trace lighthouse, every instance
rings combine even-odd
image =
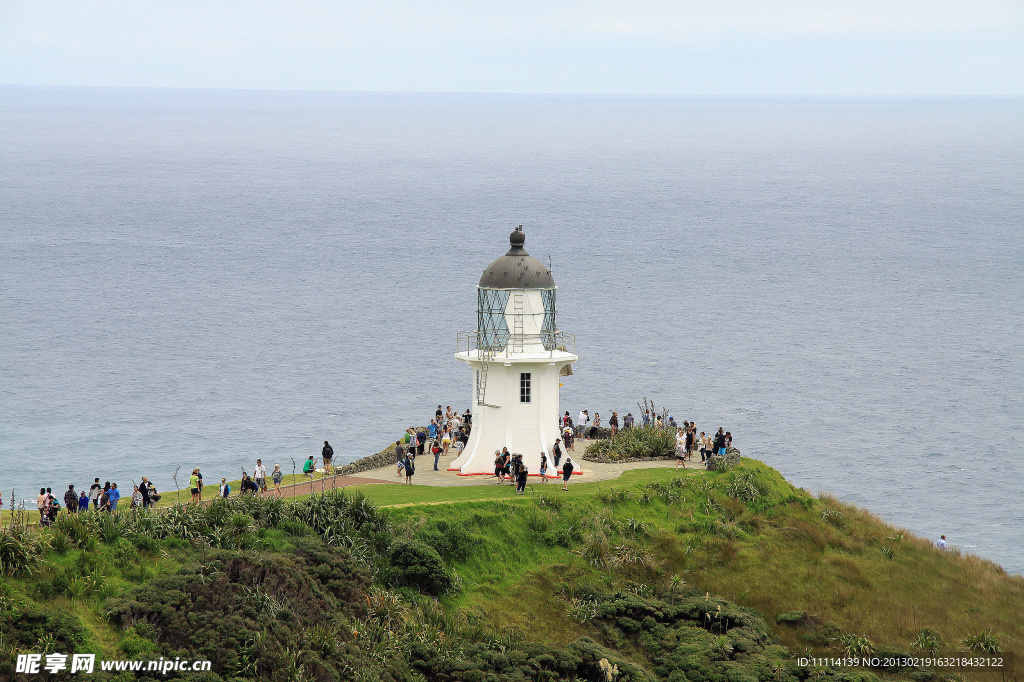
[[[548,454],[548,476],[556,476],[551,454],[555,440],[560,437],[559,418],[559,390],[561,377],[572,374],[572,365],[576,360],[573,336],[558,331],[556,324],[556,286],[549,269],[525,250],[525,234],[520,226],[510,234],[510,249],[485,269],[477,286],[477,327],[473,332],[459,332],[456,359],[469,365],[472,371],[472,430],[464,452],[448,467],[462,475],[494,473],[495,451],[507,447],[511,453],[521,453],[531,476],[539,473],[541,452]]]

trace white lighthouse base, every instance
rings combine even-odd
[[[472,427],[469,440],[462,454],[451,463],[448,469],[458,471],[459,475],[494,475],[496,452],[506,448],[513,454],[521,454],[530,476],[540,476],[541,453],[547,454],[547,474],[550,479],[558,476],[551,452],[556,439],[561,437],[559,422],[559,382],[563,368],[578,360],[576,355],[562,351],[549,351],[538,353],[516,354],[512,357],[496,357],[487,362],[486,377],[482,405],[478,396],[483,360],[477,350],[455,354],[456,359],[467,363],[474,371],[474,393]],[[561,462],[565,461],[564,446]],[[580,464],[575,460],[578,473]]]

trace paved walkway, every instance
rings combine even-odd
[[[448,457],[442,456],[438,464],[440,471],[434,471],[432,455],[424,455],[417,458],[416,469],[413,479],[413,485],[452,486],[495,485],[496,480],[493,474],[487,475],[461,476],[456,472],[446,470],[450,463],[458,456],[454,448]],[[576,442],[576,449],[568,453],[582,470],[579,475],[573,474],[572,482],[589,482],[607,480],[617,478],[623,471],[636,469],[657,468],[673,468],[676,464],[675,460],[642,461],[617,464],[610,464],[590,462],[580,459],[590,441],[581,439]],[[394,464],[345,477],[336,477],[340,479],[361,479],[359,483],[404,482],[404,475],[398,475]],[[706,471],[697,454],[695,460],[687,462],[687,467],[700,471]],[[539,483],[539,477],[529,476],[530,484]],[[549,483],[557,484],[561,479],[549,479]],[[328,477],[327,486],[331,485]],[[308,492],[308,482],[305,486]]]

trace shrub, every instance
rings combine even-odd
[[[675,436],[671,431],[652,427],[635,427],[617,433],[615,437],[609,440],[596,441],[589,445],[583,456],[586,460],[609,462],[623,462],[643,459],[672,457],[675,450]]]
[[[964,649],[971,652],[985,654],[995,654],[1002,653],[1002,647],[996,638],[992,636],[991,631],[986,633],[979,633],[970,636],[962,640],[961,644]]]
[[[840,528],[844,526],[846,521],[845,514],[840,510],[833,508],[826,508],[820,511],[820,517],[827,523],[835,527]]]
[[[942,644],[942,639],[938,632],[932,628],[926,626],[911,643],[910,647],[915,650],[929,654],[933,654],[937,652]]]
[[[786,613],[780,614],[776,618],[776,622],[780,624],[795,625],[804,624],[808,623],[806,611],[791,611]]]
[[[392,545],[388,555],[388,568],[385,574],[385,582],[391,586],[406,586],[415,588],[424,593],[436,596],[449,592],[455,586],[455,576],[445,566],[437,550],[423,542],[418,540],[399,540]]]
[[[874,644],[867,636],[852,634],[844,634],[839,637],[839,649],[848,657],[859,657],[870,656],[873,652],[874,648]]]
[[[757,473],[750,471],[739,473],[731,480],[726,488],[726,492],[729,496],[749,504],[757,502],[767,497],[769,493],[767,486],[761,481]]]
[[[34,534],[30,534],[25,529],[14,528],[6,530],[0,530],[0,574],[11,576],[23,575],[32,572],[39,562],[43,548],[42,541]]]

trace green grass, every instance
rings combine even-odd
[[[686,585],[761,611],[781,641],[795,653],[811,649],[825,651],[826,637],[844,633],[865,636],[878,645],[906,651],[923,628],[933,628],[952,646],[969,636],[990,632],[1009,653],[1024,661],[1024,580],[979,557],[940,551],[930,542],[887,524],[869,512],[828,497],[815,497],[790,485],[774,470],[754,460],[745,460],[729,473],[656,468],[627,471],[615,480],[589,483],[572,482],[565,492],[557,482],[529,484],[525,496],[517,496],[510,485],[442,487],[369,484],[347,488],[384,508],[397,533],[416,536],[434,547],[461,578],[461,589],[441,600],[447,608],[497,629],[514,629],[532,641],[555,645],[586,634],[600,641],[603,633],[569,618],[568,607],[577,590],[652,589],[669,596]],[[83,562],[110,583],[126,588],[179,566],[173,545],[126,562],[114,546],[100,543],[86,560],[80,550],[49,554],[36,576],[4,579],[12,589],[77,614],[86,628],[90,647],[109,654],[118,648],[123,635],[105,620],[97,594],[38,596],[41,584],[80,574]],[[291,540],[281,529],[262,530],[261,541],[271,551],[287,551]],[[811,617],[798,624],[776,624],[776,615],[803,610]],[[162,503],[173,502],[173,495],[165,493]]]
[[[424,530],[441,523],[471,538],[476,550],[453,564],[466,586],[451,602],[494,623],[517,628],[551,644],[581,628],[566,617],[564,591],[582,583],[612,587],[631,581],[666,589],[675,575],[688,584],[762,611],[784,644],[796,652],[814,644],[814,630],[805,626],[773,625],[778,614],[799,610],[880,644],[905,650],[923,627],[934,627],[949,644],[971,635],[991,631],[1008,651],[1024,656],[1024,580],[981,558],[941,551],[927,541],[888,525],[870,513],[828,497],[814,498],[788,484],[776,471],[748,459],[736,471],[720,475],[659,469],[631,470],[615,481],[572,485],[568,494],[555,486],[533,486],[533,495],[513,496],[509,487],[444,489],[391,486],[362,486],[363,493],[379,504],[388,506],[399,525]],[[650,555],[650,567],[641,571],[592,565],[579,556],[579,545],[570,549],[552,545],[550,533],[575,525],[584,528],[584,535],[601,533],[610,549],[633,542]],[[723,493],[729,480],[748,472],[760,482],[765,499],[746,504]],[[648,484],[669,482],[677,477],[689,481],[679,502],[640,499]],[[646,537],[630,539],[622,526],[632,520],[647,525]],[[607,499],[610,491],[628,490],[631,498],[612,502],[599,500],[599,489]],[[556,496],[563,502],[559,510],[537,500]]]
[[[548,484],[528,482],[525,496],[515,495],[514,487],[507,482],[500,486],[495,484],[451,487],[373,484],[351,486],[345,489],[353,492],[360,492],[377,505],[387,507],[426,504],[434,505],[476,501],[508,500],[525,504],[536,495],[557,493],[566,497],[589,496],[601,489],[638,485],[645,482],[670,480],[674,475],[699,476],[706,472],[697,469],[675,470],[668,467],[625,471],[616,479],[594,482],[579,482],[575,479],[569,483],[569,491],[561,491],[562,481],[552,479]]]

